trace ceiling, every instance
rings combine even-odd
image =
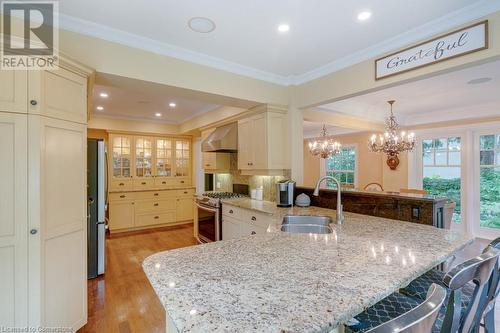
[[[388,100],[396,100],[394,107],[395,114],[402,125],[411,125],[462,119],[496,116],[500,116],[500,61],[496,61],[461,70],[405,84],[331,103],[317,108],[324,111],[345,114],[362,118],[366,120],[381,121],[388,115],[389,109]],[[469,81],[479,78],[491,78],[490,81],[480,84],[468,84]]]
[[[186,91],[182,92],[177,88],[171,88],[167,86],[147,82],[109,75],[99,73],[96,77],[96,83],[94,86],[93,95],[94,115],[108,117],[143,120],[153,120],[166,123],[179,124],[196,116],[220,107],[221,105],[212,103],[201,99],[196,99],[196,94],[188,94]],[[99,95],[102,93],[107,93],[108,97],[104,98]],[[101,106],[105,109],[101,111],[97,110],[97,106]],[[173,108],[168,105],[173,102],[177,105]],[[161,117],[155,116],[155,113],[161,113]]]
[[[304,138],[310,138],[319,137],[322,130],[323,124],[309,121],[303,121],[303,134]],[[358,130],[329,125],[326,125],[327,135],[338,135],[347,134],[351,133],[358,132]]]
[[[128,2],[123,6],[123,0],[64,0],[59,3],[62,28],[198,63],[281,84],[301,83],[394,49],[419,41],[500,9],[500,0],[431,0],[405,1],[403,6],[400,0],[331,1],[319,0],[255,0],[251,1],[219,0],[214,1],[194,0],[145,0]],[[189,29],[187,23],[190,18],[199,16],[208,17],[216,23],[216,29],[210,33],[197,33]],[[370,10],[374,14],[367,21],[361,22],[356,19],[358,12]],[[278,33],[277,26],[282,23],[290,24],[290,32]]]

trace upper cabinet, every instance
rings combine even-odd
[[[28,90],[29,98],[28,112],[32,114],[39,114],[53,118],[71,121],[81,123],[87,123],[87,79],[68,70],[60,68],[56,70],[44,71],[29,71],[29,88]]]
[[[111,133],[109,137],[111,155],[109,157],[110,162],[109,165],[111,178],[110,185],[111,190],[120,190],[162,188],[166,188],[174,186],[190,185],[191,163],[191,140],[186,138],[157,137],[145,135],[130,135],[118,133],[116,134]]]
[[[279,174],[284,169],[289,169],[287,138],[287,115],[285,110],[277,109],[267,109],[261,113],[242,119],[238,121],[238,167],[242,172],[242,174]]]
[[[27,86],[28,84],[27,71],[19,70],[0,70],[0,111],[19,113],[27,113],[28,100],[27,97]]]

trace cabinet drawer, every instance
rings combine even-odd
[[[239,220],[243,222],[262,227],[266,229],[271,221],[271,216],[266,214],[251,210],[241,208],[225,204],[222,204],[222,215],[230,217]]]
[[[133,189],[133,183],[131,179],[129,178],[125,179],[114,179],[110,181],[110,190],[129,190]]]
[[[173,200],[136,200],[135,207],[136,213],[150,213],[161,212],[171,210],[176,210],[176,202]]]
[[[135,193],[135,198],[139,200],[157,200],[168,199],[172,199],[176,198],[176,190],[161,190],[157,191],[144,191]]]
[[[136,215],[135,220],[135,227],[148,226],[154,225],[165,224],[175,222],[175,212],[164,212],[166,213],[150,214],[140,214]]]
[[[126,192],[122,192],[124,193],[110,193],[109,196],[109,200],[110,202],[123,201],[130,201],[135,199],[135,194],[137,193]]]
[[[177,194],[177,197],[190,197],[194,196],[195,192],[195,190],[193,189],[183,189],[181,190],[176,190]]]
[[[166,188],[172,185],[169,184],[170,178],[162,177],[155,177],[154,180],[154,184],[155,188]]]
[[[154,184],[154,179],[152,178],[139,178],[133,180],[133,185],[134,189],[146,189],[153,188]]]
[[[191,182],[189,178],[187,177],[174,177],[173,179],[169,180],[171,185],[175,187],[175,186],[179,187],[184,186],[190,186],[191,184]]]

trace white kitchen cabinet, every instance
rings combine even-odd
[[[87,77],[91,71],[83,67],[74,65],[61,58],[59,70],[50,71],[36,71],[12,73],[1,71],[0,78],[1,85],[0,100],[0,172],[2,179],[0,189],[0,266],[3,270],[0,279],[0,327],[69,327],[75,332],[87,322],[87,297],[86,172],[86,153]]]
[[[225,240],[259,234],[266,233],[269,225],[272,221],[270,215],[252,210],[236,207],[229,204],[223,204],[222,211],[222,239]]]
[[[228,153],[206,152],[202,152],[202,165],[204,170],[209,171],[230,171],[230,154]]]
[[[242,174],[273,174],[283,170],[289,168],[287,139],[287,115],[283,110],[271,109],[266,108],[265,111],[238,121],[238,167],[242,172]]]
[[[177,199],[176,208],[176,220],[179,221],[184,221],[193,220],[193,211],[194,201],[193,197],[181,197]]]
[[[242,223],[237,220],[227,216],[223,216],[222,221],[222,240],[226,240],[238,238],[241,236],[240,229],[240,224]]]

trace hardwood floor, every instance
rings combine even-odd
[[[165,332],[165,312],[142,269],[142,263],[145,258],[157,252],[198,244],[193,236],[193,228],[191,224],[173,227],[145,231],[134,233],[128,233],[124,235],[112,236],[106,240],[106,272],[104,276],[88,281],[88,323],[78,332],[119,333],[139,332],[143,333],[158,332]]]
[[[105,276],[88,281],[88,324],[78,332],[144,333],[165,332],[165,316],[163,308],[143,272],[141,264],[146,257],[157,252],[198,244],[193,236],[192,224],[173,227],[125,234],[111,237],[107,239],[106,244],[107,255]],[[478,239],[458,256],[454,265],[473,257],[480,253],[489,242]],[[496,318],[497,330],[500,330],[500,304],[496,308]]]

